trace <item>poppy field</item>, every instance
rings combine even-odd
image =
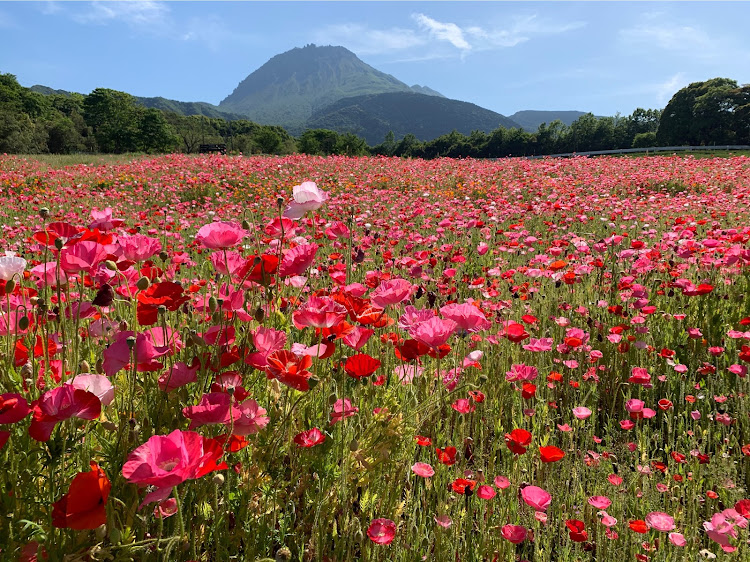
[[[475,161],[294,156],[246,157],[168,155],[122,163],[53,167],[17,157],[0,156],[0,352],[0,560],[391,561],[564,561],[750,559],[750,385],[747,378],[750,355],[750,158],[676,157]]]

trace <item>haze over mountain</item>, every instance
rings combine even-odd
[[[508,117],[529,132],[534,132],[538,130],[539,126],[543,123],[549,124],[556,120],[560,120],[564,124],[569,126],[580,117],[586,113],[581,111],[552,111],[530,110],[522,110]]]

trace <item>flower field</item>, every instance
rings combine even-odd
[[[564,561],[750,559],[748,527],[750,516],[750,210],[750,159],[639,158],[473,161],[291,156],[280,158],[173,155],[124,163],[56,168],[16,157],[0,156],[0,250],[0,434],[0,560],[67,560]]]

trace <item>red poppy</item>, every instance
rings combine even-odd
[[[76,530],[94,529],[106,523],[106,515],[105,506],[112,486],[106,475],[95,463],[91,462],[91,471],[77,473],[70,485],[69,491],[53,504],[52,519],[53,526],[59,528],[68,528]]]
[[[523,429],[515,429],[508,434],[505,434],[505,438],[506,446],[515,454],[524,454],[531,442],[532,438],[531,433]]]
[[[243,265],[237,270],[236,274],[243,282],[247,281],[252,282],[266,286],[270,285],[273,279],[273,274],[276,273],[278,265],[278,257],[275,255],[264,254],[260,256],[250,256]]]
[[[548,446],[544,447],[539,447],[542,462],[547,463],[556,462],[560,460],[565,457],[565,452],[557,447],[553,446]]]
[[[534,397],[537,389],[536,385],[525,381],[522,385],[522,397],[525,399],[530,399]]]
[[[666,399],[659,399],[658,404],[659,408],[664,411],[671,409],[673,407],[673,403],[670,400]]]
[[[428,352],[427,352],[430,357],[437,358],[441,359],[448,355],[451,351],[451,347],[447,344],[442,344],[437,348],[437,352],[434,348],[429,348]]]
[[[418,435],[414,438],[418,445],[423,446],[428,446],[432,445],[432,441],[429,437]]]
[[[300,358],[288,350],[278,350],[268,356],[266,371],[268,378],[274,378],[286,385],[297,390],[304,391],[310,390],[308,380],[313,374],[306,370],[312,365],[312,361],[311,357],[306,355]]]
[[[468,393],[473,400],[477,403],[482,403],[485,399],[485,394],[480,391],[476,390],[470,390]]]
[[[436,448],[436,452],[439,462],[448,466],[455,464],[456,460],[456,448],[449,446],[444,449]]]
[[[182,286],[173,282],[165,281],[167,282],[156,283],[150,286],[144,291],[139,292],[137,298],[137,316],[138,322],[142,325],[152,325],[156,323],[158,318],[158,308],[163,305],[168,311],[175,311],[183,304],[189,300],[188,296],[184,295],[184,290]]]
[[[380,367],[381,363],[380,361],[366,354],[358,354],[348,358],[344,366],[345,373],[354,379],[360,379],[371,375]]]
[[[648,527],[644,520],[631,520],[629,523],[629,528],[633,531],[639,533],[644,534],[648,532]]]
[[[686,455],[673,451],[670,454],[674,461],[680,464],[685,463],[686,461]]]
[[[430,350],[429,346],[425,345],[425,344],[413,339],[408,339],[395,346],[395,354],[397,358],[403,361],[409,361],[414,360],[428,353]]]
[[[467,492],[467,487],[472,493],[476,485],[476,481],[462,478],[458,478],[452,482],[450,486],[453,491],[458,494],[463,495]]]
[[[588,538],[587,532],[584,529],[584,523],[579,520],[567,520],[565,523],[569,530],[569,536],[572,541],[577,542],[585,542]]]
[[[527,333],[524,326],[518,323],[511,323],[506,327],[505,332],[505,336],[511,341],[515,343],[519,343],[524,340],[530,337],[530,334]]]
[[[537,322],[538,320],[535,316],[526,314],[521,317],[521,319],[524,323],[529,324],[533,324]]]

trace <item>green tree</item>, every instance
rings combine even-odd
[[[649,132],[644,132],[636,134],[632,142],[632,148],[650,148],[656,146],[657,142],[657,137],[656,132],[651,131]]]
[[[742,137],[747,127],[747,119],[743,118],[745,106],[750,95],[750,86],[739,87],[735,80],[724,78],[715,78],[707,81],[693,83],[674,94],[662,113],[657,133],[658,143],[662,145],[693,145],[732,144]]]
[[[140,123],[141,111],[139,107],[135,105],[135,98],[127,93],[109,89],[99,88],[91,92],[83,101],[84,113],[87,124],[91,126],[100,149],[105,152],[118,153],[135,151],[139,149]]]
[[[167,121],[162,111],[153,108],[149,108],[144,111],[140,120],[140,125],[138,135],[138,144],[140,149],[149,152],[168,152],[174,150],[179,143],[179,139],[173,128]]]

